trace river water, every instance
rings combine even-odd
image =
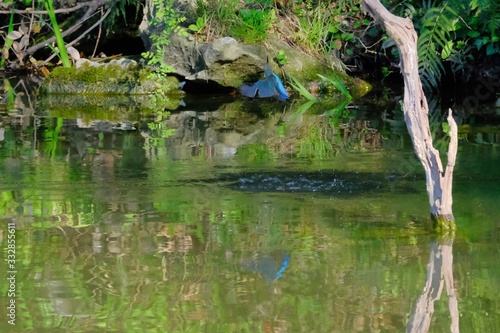
[[[136,110],[107,110],[61,107],[60,102],[31,106],[26,99],[0,114],[0,197],[2,264],[0,287],[0,332],[378,332],[427,331],[416,327],[430,327],[430,332],[449,332],[452,326],[463,332],[500,332],[500,147],[500,128],[462,118],[460,148],[455,172],[454,211],[458,228],[456,235],[435,236],[430,219],[423,171],[413,153],[400,110],[392,106],[359,105],[338,116],[296,114],[297,104],[259,101],[260,105],[209,97],[190,109],[190,103],[168,113]],[[447,142],[439,121],[434,127],[437,145],[442,149]],[[267,108],[280,111],[263,112]]]

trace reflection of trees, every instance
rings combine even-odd
[[[451,320],[450,331],[454,333],[459,331],[459,319],[458,306],[453,283],[453,259],[452,248],[453,238],[442,241],[433,243],[429,260],[426,285],[416,304],[409,321],[406,332],[419,333],[428,332],[434,310],[434,301],[440,299],[443,287],[446,287],[446,291],[449,299],[448,303]]]

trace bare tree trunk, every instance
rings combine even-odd
[[[413,143],[414,149],[425,170],[427,189],[432,217],[436,220],[438,226],[444,229],[455,229],[454,217],[452,211],[452,176],[455,163],[458,143],[456,123],[453,118],[450,109],[447,120],[450,126],[450,144],[448,150],[448,160],[446,170],[443,169],[439,153],[433,146],[428,117],[428,106],[426,98],[423,92],[418,70],[417,36],[411,20],[392,15],[378,0],[363,0],[363,7],[375,20],[385,28],[387,32],[394,40],[399,48],[401,60],[401,68],[404,79],[404,112],[406,124]]]

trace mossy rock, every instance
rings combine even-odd
[[[95,95],[140,95],[159,94],[165,96],[182,97],[183,93],[179,88],[179,81],[174,77],[163,77],[153,80],[150,75],[151,71],[132,60],[126,59],[114,60],[108,63],[102,64],[83,59],[77,61],[76,67],[69,68],[61,67],[57,67],[43,83],[40,88],[40,94],[72,94]]]
[[[269,59],[272,69],[283,81],[287,87],[287,75],[293,76],[305,86],[312,82],[319,80],[318,74],[326,76],[335,76],[339,78],[349,91],[352,97],[357,98],[367,93],[372,88],[369,84],[361,80],[350,77],[341,69],[340,61],[335,58],[329,59],[325,56],[318,55],[314,56],[305,53],[274,36],[270,36],[265,43],[252,45],[240,43],[230,37],[222,37],[210,42],[202,43],[172,34],[170,44],[165,46],[163,53],[163,61],[173,67],[176,74],[183,77],[188,81],[215,83],[223,87],[239,88],[241,85],[253,83],[263,78],[265,64]],[[273,58],[280,51],[285,53],[288,60],[280,69]]]
[[[172,98],[158,98],[154,95],[113,95],[69,94],[49,94],[41,97],[38,102],[38,105],[41,109],[50,111],[50,114],[55,117],[62,117],[66,119],[71,119],[80,118],[86,120],[133,121],[138,121],[142,115],[164,110],[176,110],[182,102],[182,99]]]

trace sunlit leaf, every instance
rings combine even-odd
[[[294,82],[290,82],[291,86],[301,94],[301,95],[309,100],[316,101],[316,99],[296,78],[291,75],[289,75],[290,79]]]
[[[441,56],[442,59],[447,59],[451,54],[453,50],[454,41],[448,40],[444,48],[442,49]]]

